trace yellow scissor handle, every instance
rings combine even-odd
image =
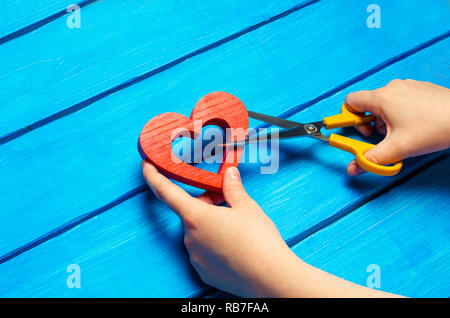
[[[340,114],[327,117],[323,120],[326,126],[325,129],[331,129],[352,126],[358,126],[372,122],[376,119],[374,115],[366,115],[362,113],[355,110],[345,103],[343,103]]]
[[[378,175],[387,176],[391,176],[395,175],[399,173],[402,167],[402,160],[394,164],[395,165],[388,166],[376,164],[370,161],[364,157],[365,152],[375,146],[375,145],[353,139],[344,136],[333,134],[331,134],[329,140],[329,145],[336,148],[346,151],[355,155],[356,160],[360,167],[367,171]]]

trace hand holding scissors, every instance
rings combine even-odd
[[[297,122],[250,111],[248,113],[250,118],[257,119],[284,129],[279,132],[279,139],[299,137],[305,136],[328,142],[330,146],[340,149],[353,154],[359,166],[367,171],[378,175],[391,176],[398,174],[402,167],[402,162],[400,161],[392,165],[383,165],[377,164],[365,158],[364,154],[376,145],[360,141],[336,134],[332,134],[328,137],[321,133],[321,128],[330,129],[363,125],[375,121],[375,115],[367,115],[356,111],[348,105],[344,103],[342,106],[341,113],[337,115],[326,117],[320,121],[304,124]],[[256,136],[251,136],[244,139],[230,144],[237,146],[256,141]],[[272,135],[268,134],[261,138],[270,139]]]

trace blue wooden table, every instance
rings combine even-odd
[[[181,297],[214,295],[215,291],[201,282],[191,267],[182,240],[180,220],[144,186],[136,144],[141,129],[149,119],[163,112],[172,111],[187,115],[200,97],[214,91],[226,91],[240,98],[249,109],[279,115],[303,122],[316,120],[338,112],[348,92],[382,87],[395,78],[423,80],[450,87],[450,4],[447,0],[407,1],[376,0],[376,9],[367,0],[285,0],[281,1],[257,0],[82,1],[74,11],[67,10],[68,2],[56,0],[24,1],[2,1],[0,7],[0,296],[5,297],[153,297]],[[446,152],[406,160],[404,170],[395,177],[364,176],[349,178],[344,171],[352,156],[311,140],[291,140],[279,145],[280,167],[276,174],[260,175],[259,164],[242,164],[241,171],[246,189],[272,219],[293,251],[308,263],[365,286],[377,270],[380,275],[380,289],[414,297],[450,296],[449,250],[450,246],[450,160]],[[194,195],[201,191],[186,187]],[[360,138],[349,129],[346,134]]]

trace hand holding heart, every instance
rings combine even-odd
[[[165,176],[189,185],[222,194],[223,174],[228,167],[238,166],[243,149],[226,149],[224,159],[217,173],[200,169],[179,160],[175,160],[172,151],[172,142],[179,133],[188,132],[191,138],[196,138],[200,133],[201,127],[194,125],[194,121],[201,120],[202,126],[215,125],[230,132],[230,136],[227,136],[228,141],[235,141],[247,136],[237,135],[237,131],[248,132],[248,113],[243,103],[237,98],[230,94],[223,92],[215,92],[202,97],[194,108],[189,118],[177,113],[164,113],[153,118],[144,127],[139,138],[138,148],[142,158],[147,160],[151,163]]]
[[[291,280],[286,275],[286,258],[297,263],[297,258],[288,247],[280,235],[274,224],[258,205],[246,192],[242,184],[237,168],[231,167],[226,170],[224,175],[223,196],[208,192],[197,198],[193,197],[181,188],[159,173],[153,165],[144,160],[142,163],[144,176],[149,186],[158,198],[167,204],[181,218],[184,229],[184,243],[189,253],[191,263],[203,281],[207,284],[234,294],[242,296],[268,296],[282,295],[274,290],[279,286],[287,286],[286,281]],[[214,206],[224,198],[230,207]],[[274,284],[275,280],[280,284]]]

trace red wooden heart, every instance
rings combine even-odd
[[[172,143],[176,136],[174,132],[188,132],[191,138],[197,138],[203,126],[210,125],[217,125],[227,132],[227,141],[235,141],[246,137],[248,129],[248,113],[243,103],[233,95],[223,92],[213,92],[201,98],[194,108],[189,118],[177,113],[164,113],[153,118],[145,125],[139,137],[138,148],[142,158],[147,160],[157,167],[158,171],[170,178],[193,186],[218,193],[222,193],[223,174],[226,169],[231,166],[237,167],[244,147],[226,149],[223,161],[217,174],[188,164],[176,158],[172,151]],[[201,127],[193,123],[197,120],[201,120]]]

